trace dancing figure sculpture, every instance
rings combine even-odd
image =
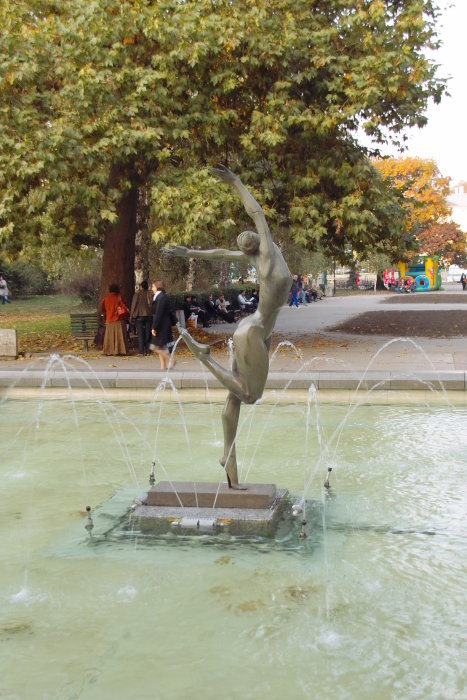
[[[252,404],[262,397],[267,378],[269,367],[269,351],[273,329],[280,309],[287,301],[291,286],[292,276],[280,251],[273,241],[262,208],[235,174],[223,165],[212,169],[214,175],[235,188],[247,213],[254,221],[257,231],[244,231],[237,237],[238,252],[223,249],[201,250],[191,250],[183,246],[173,246],[164,250],[165,254],[191,258],[215,259],[236,262],[247,262],[256,268],[259,279],[260,291],[258,308],[254,313],[241,321],[233,336],[233,360],[230,372],[210,356],[210,346],[196,342],[185,329],[180,328],[181,335],[191,351],[229,391],[223,410],[222,419],[224,438],[224,454],[220,461],[226,472],[229,487],[233,489],[247,489],[238,483],[235,443],[241,403]]]

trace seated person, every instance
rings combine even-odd
[[[209,322],[215,322],[215,317],[218,316],[218,310],[214,301],[212,293],[210,293],[205,303],[205,309],[208,316]]]
[[[233,323],[235,320],[233,312],[228,309],[230,303],[225,299],[224,294],[221,293],[215,303],[217,311],[217,313],[222,319],[228,323]]]
[[[247,291],[243,289],[238,295],[237,300],[241,310],[243,311],[252,312],[255,310],[253,303],[249,300],[247,300],[245,295]]]
[[[412,283],[410,279],[408,278],[406,278],[403,283],[403,291],[406,293],[408,293],[412,291]]]
[[[317,300],[320,300],[326,295],[320,287],[317,288],[312,286],[311,288],[314,293],[316,293],[317,297]]]
[[[318,291],[309,286],[307,286],[304,291],[305,291],[305,295],[307,303],[310,303],[318,300]]]
[[[198,320],[204,328],[209,328],[209,319],[208,314],[206,310],[201,308],[195,295],[191,295],[191,303],[190,308],[191,312],[198,316]]]
[[[191,315],[192,311],[191,310],[191,295],[185,295],[184,300],[183,308],[185,319],[185,323],[186,323]]]
[[[259,299],[259,291],[255,289],[253,290],[252,291],[250,301],[251,301],[255,309],[255,311],[258,307]]]

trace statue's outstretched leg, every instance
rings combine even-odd
[[[233,393],[229,391],[222,414],[222,419],[224,438],[224,454],[220,461],[221,465],[225,468],[228,482],[230,488],[238,490],[246,490],[246,486],[241,486],[238,482],[238,478],[235,441],[240,411],[241,403],[240,399]]]
[[[245,388],[237,375],[226,369],[211,357],[210,352],[210,345],[199,343],[193,339],[186,329],[180,328],[178,329],[188,347],[196,358],[197,357],[226,388],[237,396],[242,401],[249,403],[253,403],[246,394]]]
[[[187,330],[179,325],[177,326],[179,333],[194,356],[201,360],[205,356],[210,354],[210,346],[206,344],[202,344],[195,341]]]

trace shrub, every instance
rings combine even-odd
[[[85,304],[97,308],[100,292],[100,277],[98,274],[91,272],[80,271],[72,278],[65,282],[62,279],[61,288],[63,293],[79,296],[84,305]]]
[[[41,267],[19,260],[9,264],[5,262],[0,268],[8,284],[9,291],[11,296],[17,297],[48,294],[53,291],[53,285],[49,280],[47,274]]]
[[[64,259],[62,263],[62,275],[60,283],[60,288],[63,294],[68,294],[77,295],[86,306],[91,306],[97,308],[100,292],[101,260],[101,256],[93,252],[92,255],[88,253],[74,256]]]

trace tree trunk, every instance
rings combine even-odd
[[[194,291],[196,288],[197,263],[197,259],[193,258],[189,258],[189,267],[187,276],[186,289],[188,291]]]
[[[137,189],[135,185],[122,196],[117,208],[118,220],[114,225],[110,226],[105,235],[104,244],[101,282],[100,303],[107,292],[110,284],[115,283],[119,285],[122,296],[127,305],[131,304],[135,286],[134,273],[136,226],[137,196]]]
[[[151,233],[149,223],[150,201],[150,191],[148,187],[142,187],[138,189],[137,212],[137,227],[135,257],[135,278],[136,284],[140,285],[143,280],[150,282],[149,277],[150,268],[149,257],[149,252],[151,240]]]
[[[375,291],[378,290],[383,290],[387,291],[386,287],[385,287],[383,279],[381,274],[378,271],[376,278]]]
[[[220,274],[219,285],[220,289],[225,289],[230,283],[230,264],[226,261],[222,261],[220,265]]]

